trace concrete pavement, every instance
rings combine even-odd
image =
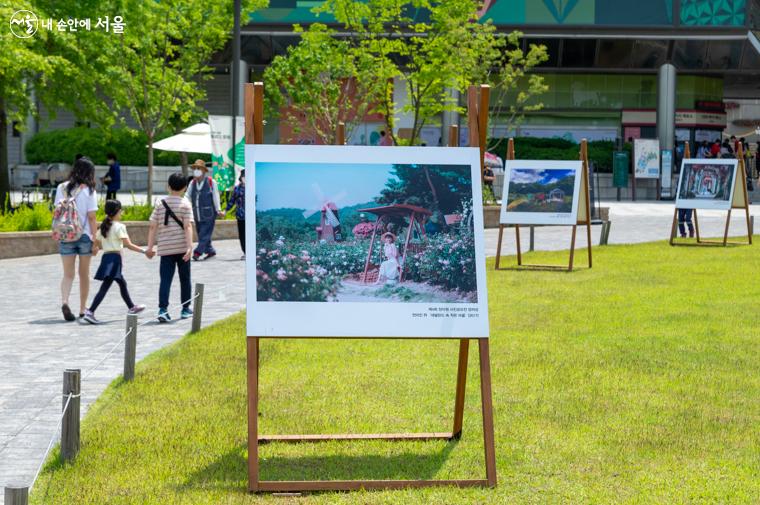
[[[123,365],[123,343],[96,370],[91,370],[125,334],[125,307],[119,295],[117,285],[113,287],[96,314],[105,324],[94,326],[63,322],[59,308],[60,258],[56,255],[0,260],[0,303],[5,309],[0,331],[0,488],[11,483],[30,484],[56,428],[61,409],[62,376],[64,368],[81,368],[83,377],[81,402],[83,415],[110,382],[121,374]],[[237,241],[224,241],[215,243],[219,254],[215,259],[192,264],[192,281],[204,284],[203,326],[244,309],[245,298],[244,275],[245,267]],[[133,300],[149,306],[139,319],[142,323],[155,317],[157,309],[158,277],[158,259],[149,261],[140,255],[125,250],[125,274]],[[170,314],[177,320],[170,324],[148,323],[138,329],[137,360],[179,339],[190,330],[190,320],[179,321],[179,285],[175,278],[171,296]],[[78,310],[78,287],[76,282],[71,297],[72,310]],[[99,286],[99,282],[91,281],[90,300]],[[92,276],[100,261],[99,257],[93,260]],[[4,499],[0,492],[0,505]]]

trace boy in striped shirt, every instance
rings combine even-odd
[[[168,180],[169,195],[157,201],[150,218],[150,225],[146,255],[149,259],[156,255],[153,249],[156,242],[160,263],[159,311],[158,322],[165,323],[172,320],[168,312],[170,290],[176,268],[179,274],[182,307],[181,319],[192,317],[191,302],[191,271],[193,211],[190,202],[183,197],[187,184],[187,179],[180,173],[173,173]]]

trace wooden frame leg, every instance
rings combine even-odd
[[[572,226],[571,243],[569,260],[568,271],[572,271],[573,267],[575,248],[577,228],[577,224]]]
[[[481,395],[485,461],[486,465],[486,479],[434,480],[400,480],[264,481],[260,479],[258,452],[259,445],[268,441],[293,442],[315,442],[331,440],[448,440],[457,439],[461,436],[469,349],[469,339],[460,339],[458,371],[453,433],[399,434],[304,435],[258,436],[259,337],[249,337],[247,339],[248,430],[248,488],[250,492],[351,491],[352,490],[421,488],[446,486],[465,487],[494,487],[497,483],[495,452],[489,345],[489,338],[479,338],[479,354],[481,381]]]
[[[504,225],[500,223],[499,228],[497,247],[495,263],[495,269],[498,270],[500,265],[500,260],[502,244],[503,236]]]
[[[495,443],[493,415],[491,379],[489,348],[489,338],[478,338],[479,349],[482,414],[485,457],[487,483],[489,487],[495,487],[497,483],[495,452]]]
[[[516,241],[516,246],[517,262],[518,266],[522,266],[522,257],[520,237],[520,230],[519,225],[515,225]]]
[[[676,236],[677,224],[678,209],[676,208],[674,211],[673,219],[672,224],[670,236],[669,243],[672,247],[674,245],[674,241]]]
[[[697,214],[697,209],[693,209],[693,214],[695,230],[696,241],[697,243],[701,243],[702,242],[699,229],[699,226]]]
[[[727,244],[728,236],[729,232],[730,224],[732,209],[729,209],[728,212],[725,227],[724,233],[723,244],[725,247]]]
[[[259,337],[248,337],[247,338],[247,377],[248,399],[248,488],[250,492],[256,492],[260,490],[259,485],[260,480],[259,476],[258,437],[258,380],[259,358]]]
[[[452,433],[452,439],[457,440],[461,438],[463,421],[466,385],[469,351],[469,339],[460,339],[459,352],[457,378],[454,417]]]

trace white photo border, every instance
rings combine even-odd
[[[573,225],[577,224],[578,209],[582,176],[583,162],[579,160],[507,160],[505,164],[505,170],[500,217],[500,224],[547,225]],[[519,212],[507,212],[508,198],[512,172],[516,169],[543,169],[548,170],[552,169],[575,170],[572,209],[567,213]]]
[[[689,158],[682,161],[676,192],[676,208],[685,209],[720,210],[730,210],[733,205],[734,195],[736,188],[736,184],[738,177],[739,164],[737,159],[720,158],[716,159]],[[682,199],[680,196],[685,171],[684,169],[687,164],[692,165],[729,165],[733,168],[731,185],[730,186],[730,196],[728,200],[718,200]]]
[[[247,335],[259,337],[412,338],[489,338],[489,331],[484,242],[480,156],[479,148],[454,147],[435,147],[260,145],[249,144],[245,149],[246,183],[246,250],[247,326]],[[473,199],[473,222],[475,245],[477,303],[329,302],[308,302],[256,301],[256,260],[255,167],[257,163],[281,163],[390,164],[416,164],[467,165],[471,167]],[[465,317],[430,317],[431,309],[464,309]],[[354,320],[357,324],[345,324]]]

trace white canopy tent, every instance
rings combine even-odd
[[[212,153],[212,147],[210,131],[210,127],[208,123],[197,123],[185,129],[180,133],[157,142],[153,144],[154,149],[179,152]]]

